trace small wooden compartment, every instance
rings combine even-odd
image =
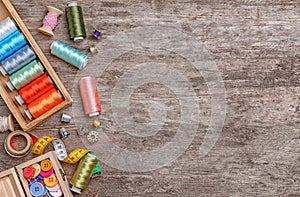
[[[23,174],[23,169],[26,167],[42,161],[46,159],[48,159],[52,162],[54,170],[55,173],[60,185],[64,197],[73,197],[73,195],[70,190],[67,180],[62,167],[57,158],[54,151],[52,151],[38,157],[23,163],[15,167],[2,172],[0,172],[0,196],[19,197],[32,197],[32,196],[29,189],[28,182],[24,177]]]
[[[44,68],[45,73],[50,77],[54,84],[56,88],[61,94],[64,100],[64,101],[45,113],[39,117],[35,119],[30,120],[26,115],[24,111],[28,106],[25,104],[21,106],[16,101],[15,97],[18,93],[17,90],[12,91],[7,87],[6,83],[9,77],[8,75],[4,76],[0,73],[0,93],[3,99],[17,121],[21,127],[25,131],[29,131],[37,125],[55,113],[68,105],[72,103],[71,97],[64,86],[60,80],[52,67],[41,50],[24,24],[16,11],[11,3],[7,0],[0,0],[0,21],[8,17],[14,20],[17,25],[19,29],[23,34],[28,42],[29,46],[33,48],[38,60],[40,61]]]

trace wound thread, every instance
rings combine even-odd
[[[27,44],[27,42],[24,36],[21,32],[17,30],[7,37],[0,42],[0,61],[4,61],[3,60],[11,55]]]
[[[29,104],[27,110],[25,110],[25,112],[29,119],[36,118],[37,118],[50,110],[62,102],[63,102],[63,98],[59,92],[54,88],[51,89],[51,90],[44,94],[40,97]]]
[[[57,25],[58,18],[63,12],[60,10],[56,8],[51,6],[47,6],[48,13],[47,14],[44,18],[42,24],[43,22],[43,26],[39,28],[38,27],[38,31],[44,34],[49,36],[53,36],[54,35],[53,31]]]
[[[33,61],[9,77],[10,81],[7,82],[7,86],[12,90],[16,89],[18,90],[28,84],[35,79],[42,75],[44,72],[43,73],[44,68],[42,67],[41,63],[35,60]]]
[[[89,77],[84,77],[80,79],[78,83],[79,83],[80,94],[82,99],[83,106],[84,108],[85,114],[87,114],[91,117],[99,115],[99,112],[101,112],[101,106],[97,88],[96,79],[93,77],[87,76]]]
[[[85,24],[84,23],[82,8],[76,4],[78,3],[76,2],[72,2],[70,3],[69,3],[67,8],[66,9],[66,13],[69,30],[70,39],[74,40],[76,42],[81,42],[86,36]]]
[[[36,79],[21,89],[20,88],[19,95],[16,96],[16,98],[20,105],[21,105],[25,102],[28,104],[32,102],[36,99],[47,92],[53,88],[54,88],[54,86],[52,82],[46,74],[43,74],[42,76]]]
[[[36,58],[36,56],[32,48],[27,45],[24,46],[24,47],[20,49],[12,55],[6,59],[2,62],[3,69],[1,69],[2,74],[5,75],[8,73],[10,75],[12,74],[26,65],[32,61]]]

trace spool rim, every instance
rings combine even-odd
[[[15,88],[11,82],[12,81],[7,81],[6,84],[11,91],[13,91]]]
[[[73,186],[69,189],[72,191],[76,193],[81,194],[81,189],[76,187],[77,186]]]
[[[15,96],[16,99],[19,104],[22,105],[24,104],[24,101],[22,97],[21,98],[21,94],[20,96],[19,94]]]
[[[47,6],[47,10],[50,12],[53,12],[58,14],[59,15],[64,14],[62,13],[64,12],[59,9],[52,6]]]
[[[79,4],[75,1],[72,1],[67,4],[69,6],[67,7],[77,6]]]
[[[82,42],[84,39],[84,37],[80,36],[79,37],[75,37],[73,40],[75,41],[73,42]]]
[[[38,28],[38,30],[39,32],[49,36],[54,36],[54,35],[53,31],[49,28],[43,27],[42,27]]]
[[[0,67],[0,71],[4,77],[5,75],[6,77],[7,72],[5,70],[3,66]]]
[[[33,116],[31,114],[28,109],[25,109],[24,111],[27,117],[31,120],[32,120]]]
[[[11,131],[14,131],[14,125],[12,116],[11,113],[8,117],[8,122],[9,128],[7,128]]]

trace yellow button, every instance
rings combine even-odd
[[[32,167],[35,168],[35,173],[33,177],[34,178],[36,178],[40,173],[41,169],[39,164],[33,164]]]
[[[53,187],[57,185],[58,184],[58,180],[55,174],[53,172],[53,174],[46,178],[44,178],[44,184],[48,187]]]
[[[42,161],[41,164],[41,170],[45,172],[49,171],[52,167],[52,164],[50,160],[48,159],[46,159]]]

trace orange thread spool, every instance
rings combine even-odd
[[[19,91],[19,95],[16,96],[16,99],[19,103],[21,106],[24,102],[24,101],[28,104],[30,103],[44,94],[54,87],[53,83],[52,82],[46,74],[43,74],[43,75],[24,87]]]
[[[28,108],[25,112],[29,119],[32,119],[32,117],[37,118],[53,108],[54,107],[62,102],[63,102],[63,98],[59,92],[54,88],[51,89],[51,90],[44,94],[40,97],[28,105]]]

